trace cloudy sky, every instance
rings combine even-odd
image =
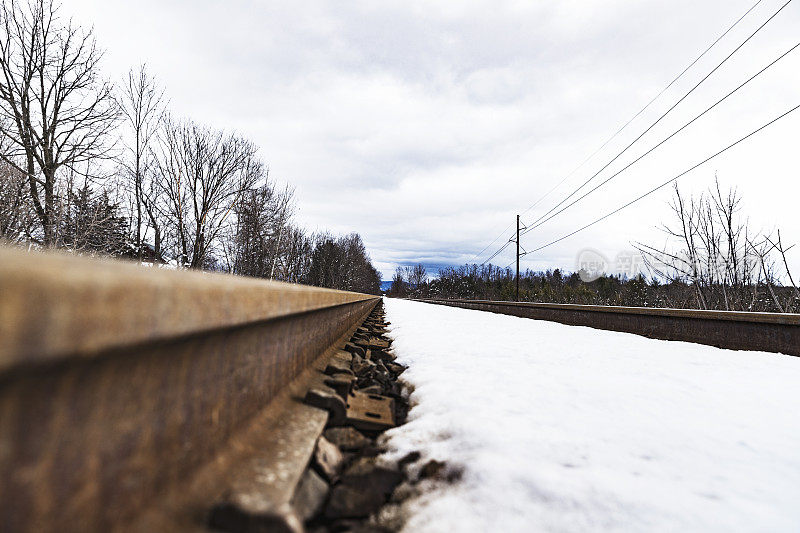
[[[439,265],[481,261],[508,238],[517,212],[530,224],[592,175],[662,114],[781,6],[786,0],[764,0],[699,63],[606,147],[543,200],[539,199],[578,166],[750,7],[756,0],[594,0],[464,1],[296,2],[183,0],[64,0],[63,12],[82,24],[93,26],[105,53],[105,75],[115,80],[142,62],[166,89],[173,113],[245,135],[257,142],[274,178],[297,188],[298,221],[308,229],[361,233],[372,257],[388,280],[395,266],[421,262],[434,271]],[[800,50],[795,51],[692,126],[581,202],[522,238],[523,247],[530,250],[576,229],[668,179],[800,103]],[[800,243],[800,110],[678,181],[688,194],[709,188],[716,174],[723,186],[737,187],[743,197],[742,208],[754,227],[768,231],[780,227],[785,240]],[[596,180],[609,176],[798,42],[800,2],[792,2],[718,71]],[[592,248],[612,259],[636,241],[664,244],[657,227],[668,219],[668,187],[603,222],[524,259],[522,267],[574,269],[579,251]],[[514,260],[511,248],[494,261],[502,267]],[[474,256],[503,234],[481,257]],[[794,252],[793,263],[800,267],[800,254]]]

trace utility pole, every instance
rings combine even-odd
[[[519,302],[519,272],[520,250],[520,215],[517,215],[517,222],[516,245],[516,297],[516,301]]]

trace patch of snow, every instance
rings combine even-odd
[[[387,433],[390,452],[396,459],[413,450],[423,451],[423,461],[434,458],[464,469],[462,480],[454,484],[426,482],[427,492],[402,504],[409,519],[405,531],[799,531],[800,522],[800,358],[760,352],[731,351],[691,343],[662,341],[627,334],[394,299],[384,300],[398,361],[410,367],[402,377],[414,386],[408,423]]]

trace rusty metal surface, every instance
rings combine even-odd
[[[206,531],[214,509],[222,504],[238,503],[246,510],[262,513],[277,523],[297,524],[297,520],[289,503],[297,483],[306,466],[327,419],[327,413],[305,405],[293,396],[302,394],[308,376],[299,378],[291,394],[283,392],[225,443],[224,449],[186,481],[161,494],[136,515],[131,523],[116,527],[121,530],[142,532],[165,531]]]
[[[179,272],[150,272],[133,266],[71,258],[30,255],[29,266],[12,252],[0,253],[0,337],[4,346],[0,361],[0,471],[1,531],[106,531],[132,520],[158,495],[189,479],[192,473],[220,453],[230,438],[272,401],[280,391],[324,352],[345,339],[379,301],[375,297],[228,277]],[[97,289],[92,295],[69,302],[65,298]],[[50,340],[31,341],[37,329]],[[37,322],[25,325],[18,315]]]
[[[301,475],[306,470],[311,454],[328,418],[327,412],[305,404],[302,399],[310,388],[323,387],[326,377],[323,370],[335,355],[338,347],[353,334],[351,329],[275,397],[266,408],[261,410],[227,441],[222,449],[214,458],[191,475],[189,481],[176,484],[153,500],[144,511],[138,513],[132,522],[116,529],[135,532],[172,531],[208,531],[208,524],[214,520],[212,511],[228,503],[236,503],[242,512],[255,513],[264,520],[253,527],[262,527],[266,521],[275,531],[296,530],[298,518],[291,504]]]
[[[0,351],[0,371],[24,364],[55,362],[64,357],[88,357],[103,351],[218,329],[233,327],[373,298],[367,295],[219,274],[142,267],[129,262],[96,260],[55,253],[33,253],[0,246]]]
[[[800,314],[759,313],[609,306],[488,301],[482,300],[449,300],[425,299],[417,301],[492,312],[515,316],[638,334],[652,338],[691,342],[738,350],[756,350],[800,356]]]

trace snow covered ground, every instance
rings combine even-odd
[[[415,387],[408,424],[389,432],[389,445],[397,457],[413,450],[464,468],[462,480],[456,484],[430,483],[425,494],[404,504],[410,518],[405,530],[416,531],[800,531],[800,358],[757,352],[739,352],[680,342],[653,340],[633,335],[386,298],[387,316],[399,361],[410,366],[403,377]]]

